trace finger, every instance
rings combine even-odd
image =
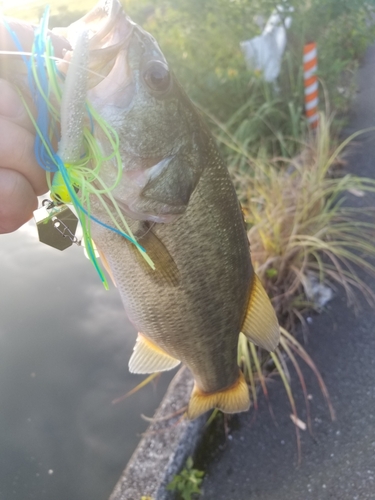
[[[23,175],[16,171],[0,168],[0,234],[8,233],[16,230],[31,218],[34,210],[38,208],[38,201],[34,191],[31,185]]]
[[[18,39],[24,51],[31,51],[34,39],[35,26],[29,24],[21,21],[9,18],[5,18],[7,23]],[[0,46],[2,50],[7,51],[14,50],[19,51],[19,47],[15,45],[14,41],[8,29],[4,23],[0,22]],[[71,49],[69,42],[64,38],[48,30],[48,35],[50,36],[54,49],[56,57],[62,57],[64,49]]]
[[[18,93],[8,81],[0,78],[0,116],[6,118],[16,124],[26,128],[30,133],[35,133],[35,128],[25,107],[25,105],[22,101]],[[34,111],[34,107],[31,101],[28,99],[27,105],[32,113]],[[27,99],[27,95],[23,98]]]
[[[16,170],[26,178],[31,185],[36,195],[44,194],[48,189],[46,178],[46,172],[39,165],[36,160],[34,153],[34,135],[27,130],[20,126],[7,120],[0,116],[0,166],[4,168]]]

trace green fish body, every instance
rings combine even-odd
[[[135,247],[121,236],[92,222],[93,238],[120,294],[128,316],[140,333],[129,365],[132,372],[145,373],[171,369],[182,361],[191,371],[196,382],[188,409],[188,417],[194,418],[215,406],[227,412],[246,411],[250,405],[248,389],[237,363],[238,336],[241,331],[256,344],[273,351],[279,342],[279,328],[273,308],[252,267],[246,229],[238,200],[227,170],[210,133],[199,114],[175,78],[155,40],[126,16],[118,2],[104,0],[82,19],[64,31],[73,46],[76,34],[85,31],[90,34],[88,67],[96,74],[88,79],[87,98],[104,119],[115,129],[119,137],[123,174],[120,182],[112,194],[138,241],[155,264],[155,271],[150,267]],[[111,224],[111,218],[98,199],[92,199],[91,212],[104,223]],[[117,174],[110,161],[103,166],[102,178],[109,185]],[[96,139],[105,153],[109,153],[109,146],[98,131]]]

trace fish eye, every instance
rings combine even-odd
[[[143,79],[146,84],[151,91],[159,93],[165,93],[170,88],[171,82],[171,76],[168,68],[163,62],[159,61],[153,61],[148,64],[143,73]]]

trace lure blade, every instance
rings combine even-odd
[[[43,206],[34,212],[34,217],[37,227],[39,240],[43,243],[61,251],[62,251],[71,246],[75,240],[75,235],[78,224],[78,219],[69,207],[65,205],[59,206],[54,205],[50,208]]]

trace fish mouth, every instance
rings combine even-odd
[[[69,41],[72,47],[74,48],[78,37],[83,31],[87,31],[90,41],[90,49],[103,51],[103,49],[116,48],[126,45],[131,34],[136,25],[125,12],[122,6],[118,0],[102,0],[85,15],[65,28],[54,28],[54,31],[66,37]]]
[[[127,16],[118,0],[101,0],[95,7],[80,19],[65,28],[54,28],[54,32],[66,38],[74,51],[77,41],[84,31],[88,33],[90,55],[87,69],[89,73],[88,84],[90,90],[95,87],[106,78],[105,86],[107,94],[111,93],[111,81],[107,82],[108,78],[118,64],[118,57],[121,52],[126,51],[130,42],[133,32],[137,25]],[[124,70],[120,72],[116,67],[116,82],[118,86],[120,81],[122,87],[126,86],[125,82],[129,81],[129,72]],[[69,62],[72,56],[72,51],[67,51],[64,56],[64,61]],[[126,67],[125,58],[121,62],[122,67]],[[58,68],[65,72],[63,64]]]

